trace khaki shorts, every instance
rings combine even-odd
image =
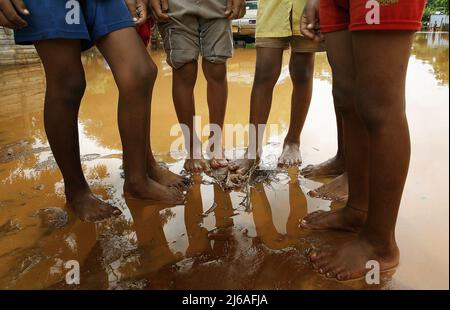
[[[322,43],[317,43],[303,36],[295,35],[294,36],[284,37],[256,37],[256,48],[269,48],[288,49],[290,46],[293,53],[300,53],[321,52],[325,51],[324,44]]]
[[[232,57],[233,51],[233,40],[231,26],[231,21],[225,18],[224,14],[226,6],[226,0],[169,0],[169,14],[171,21],[164,23],[160,23],[158,26],[164,42],[164,46],[167,56],[167,63],[172,67],[177,69],[190,62],[197,61],[199,54],[206,60],[212,63],[225,63],[228,58]]]

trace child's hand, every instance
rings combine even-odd
[[[300,28],[302,34],[312,40],[319,42],[323,41],[323,36],[320,32],[319,11],[319,0],[308,0],[305,6],[303,13],[301,17],[301,23]]]
[[[135,25],[140,25],[147,21],[148,15],[148,0],[125,0],[125,2],[133,18],[133,21],[137,24]]]
[[[149,15],[149,7],[148,0],[137,0],[136,5],[136,11],[138,16],[138,20],[136,23],[137,25],[141,25],[148,21]]]
[[[151,6],[156,16],[155,16],[158,22],[166,22],[170,20],[170,19],[167,13],[168,13],[169,8],[168,3],[169,0],[150,0],[151,2]]]
[[[243,17],[246,13],[246,4],[245,0],[227,0],[227,3],[225,12],[225,16],[229,19],[238,19]]]
[[[26,21],[22,18],[21,18],[19,14],[25,15],[29,15],[31,13],[27,9],[23,1],[24,0],[0,0],[0,26],[2,26],[13,29],[18,29],[26,27],[28,25]]]

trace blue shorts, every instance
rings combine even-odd
[[[27,27],[15,31],[15,42],[18,44],[32,44],[36,41],[52,39],[68,39],[81,40],[82,51],[93,46],[98,39],[105,35],[123,28],[130,27],[136,27],[134,23],[124,0],[24,0],[27,7],[30,12],[30,16],[22,16],[28,23]]]

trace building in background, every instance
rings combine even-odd
[[[436,12],[435,14],[430,15],[430,17],[428,25],[429,30],[436,31],[448,31],[449,29],[449,16],[440,12]]]
[[[40,61],[37,53],[33,45],[24,46],[15,44],[12,30],[0,27],[0,65],[23,65],[32,63],[36,63]]]

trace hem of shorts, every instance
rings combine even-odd
[[[95,42],[107,35],[118,30],[130,27],[135,27],[135,23],[134,22],[130,20],[125,20],[127,21],[122,21],[112,24],[107,25],[102,27],[102,31],[98,31],[94,34],[92,34],[92,41]]]
[[[291,31],[287,32],[266,32],[260,33],[256,32],[255,37],[258,38],[271,38],[269,37],[276,38],[290,37],[293,35]]]
[[[33,42],[46,40],[57,39],[65,39],[82,40],[86,40],[90,41],[90,37],[84,32],[78,32],[64,31],[58,30],[60,31],[56,31],[48,32],[44,31],[30,35],[19,36],[15,35],[15,43],[19,45],[32,45]]]
[[[324,47],[312,48],[293,48],[288,44],[284,46],[270,46],[270,44],[260,43],[256,43],[255,46],[257,48],[264,48],[281,49],[286,50],[291,49],[292,53],[313,53],[324,52],[325,50],[325,48]]]
[[[285,46],[270,46],[270,44],[259,43],[255,43],[255,47],[258,48],[264,48],[281,49],[285,50],[289,49],[289,44],[288,44]]]
[[[337,32],[338,31],[346,30],[349,28],[349,24],[347,23],[343,24],[325,25],[327,26],[321,25],[320,31],[323,33]]]
[[[293,49],[291,48],[292,53],[318,53],[327,51],[324,49],[326,48],[318,48],[302,49]]]
[[[374,24],[370,25],[366,23],[356,23],[350,24],[349,29],[350,31],[373,30],[416,30],[414,31],[421,30],[422,26],[421,22],[413,21],[384,21],[380,24]]]

